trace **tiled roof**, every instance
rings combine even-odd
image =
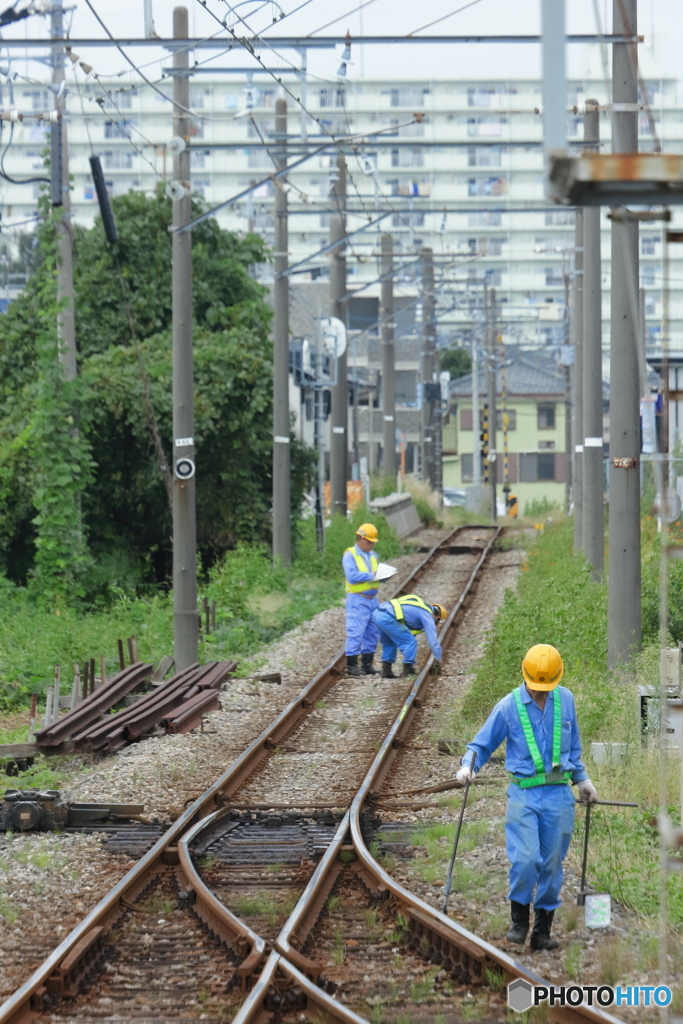
[[[547,395],[552,394],[565,395],[565,377],[536,365],[527,358],[518,357],[506,364],[506,387],[509,395]],[[468,375],[450,382],[450,391],[452,396],[469,397],[472,393],[472,376]],[[480,366],[479,375],[479,387],[480,395],[484,396],[486,388],[484,367]],[[501,392],[500,368],[498,368],[496,376],[497,393]]]

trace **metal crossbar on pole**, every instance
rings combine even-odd
[[[393,274],[393,242],[390,234],[383,233],[381,237],[381,308],[380,313],[382,345],[382,400],[383,422],[383,476],[392,478],[396,477],[395,368]],[[368,417],[372,418],[372,404],[370,404]]]
[[[347,386],[347,352],[337,358],[336,384],[331,388],[331,416],[332,432],[330,448],[330,514],[346,515],[347,441],[348,403]],[[330,252],[330,315],[347,324],[347,301],[343,298],[347,292],[345,244],[346,234],[345,218],[339,211],[344,209],[346,194],[346,162],[340,154],[336,166],[337,174],[331,185],[331,207],[329,231],[330,242],[327,248]]]
[[[583,453],[583,512],[582,535],[585,556],[591,567],[592,579],[601,580],[604,564],[603,440],[602,405],[602,312],[600,207],[586,207],[583,212],[583,427],[582,435]],[[597,101],[587,100],[584,118],[584,141],[587,150],[599,149],[599,114]]]
[[[174,643],[175,670],[181,671],[198,660],[198,623],[197,614],[195,474],[192,306],[192,236],[190,231],[172,233],[172,348],[173,370],[173,553]],[[187,148],[173,156],[173,178],[184,190],[182,198],[172,200],[173,228],[183,227],[191,218],[190,154]],[[190,120],[186,110],[189,105],[189,77],[177,76],[173,83],[173,135],[186,140],[190,133]],[[188,13],[185,7],[175,7],[173,14],[174,34],[177,39],[186,39],[188,32]],[[174,66],[188,67],[188,51],[174,53]]]
[[[608,662],[610,667],[630,664],[640,648],[641,632],[640,495],[640,395],[637,350],[638,323],[629,298],[629,290],[638,290],[638,221],[630,220],[621,225],[612,224],[611,351],[610,388],[613,399],[610,409],[609,555],[608,590]],[[629,44],[619,42],[613,46],[613,101],[615,108],[612,114],[613,152],[635,154],[638,150],[638,117],[636,106],[638,99],[637,55],[629,52]],[[613,0],[613,24],[619,30],[623,27],[634,33],[637,23],[637,0]]]
[[[89,47],[160,47],[172,52],[178,52],[203,49],[228,51],[232,49],[243,49],[242,42],[225,36],[189,38],[143,38],[132,36],[113,40],[101,37],[89,37],[70,39],[69,43],[72,48]],[[353,45],[397,45],[407,43],[430,44],[472,44],[476,43],[515,44],[540,44],[543,38],[538,35],[485,35],[463,36],[434,35],[428,36],[385,35],[381,36],[354,36]],[[275,36],[262,37],[273,48],[314,49],[333,48],[346,43],[346,35],[336,36],[301,37]],[[599,36],[591,33],[566,35],[566,42],[574,44],[598,43],[643,42],[644,37],[627,37],[621,34]],[[44,48],[50,44],[44,38],[3,38],[2,48]],[[261,45],[261,37],[253,36],[254,45]]]
[[[288,566],[291,561],[290,464],[289,382],[289,279],[286,273],[288,262],[288,205],[287,194],[278,181],[275,186],[275,236],[273,297],[274,313],[273,346],[273,558]],[[275,107],[275,137],[276,147],[275,160],[278,170],[286,166],[287,106],[286,99],[278,98]]]

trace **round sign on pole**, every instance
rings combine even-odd
[[[336,359],[341,357],[346,350],[347,344],[346,326],[340,319],[333,317],[321,318],[321,325],[323,346],[328,355]]]

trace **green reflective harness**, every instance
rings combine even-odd
[[[405,616],[404,617],[403,605],[408,605],[419,608],[427,612],[433,616],[433,609],[421,598],[413,593],[400,598],[390,600],[397,621],[404,622]],[[413,635],[417,635],[424,630],[421,629],[412,629],[406,626]]]
[[[561,697],[553,696],[553,737],[552,768],[550,772],[546,770],[533,730],[527,709],[522,699],[522,686],[514,690],[514,697],[522,728],[535,769],[536,775],[526,778],[520,778],[510,775],[510,781],[522,788],[527,788],[545,785],[567,784],[571,777],[571,771],[564,771],[560,770],[561,758],[562,724]]]

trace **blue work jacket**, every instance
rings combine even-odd
[[[473,752],[476,752],[475,772],[480,769],[505,739],[506,757],[505,766],[508,772],[518,777],[530,777],[536,774],[535,768],[522,727],[513,692],[510,692],[497,703],[489,717],[472,742],[468,744],[462,762],[463,766],[471,766]],[[572,772],[571,781],[576,784],[587,779],[588,775],[581,760],[581,743],[573,695],[567,688],[560,686],[549,692],[542,712],[523,684],[522,689],[522,701],[526,707],[539,750],[547,771],[552,768],[554,703],[558,698],[561,702],[562,721],[561,770]]]
[[[404,616],[403,621],[408,630],[423,631],[430,648],[436,660],[441,660],[442,650],[439,641],[433,615],[414,605],[402,604]],[[395,611],[389,600],[379,605],[379,609],[395,616]]]
[[[342,560],[342,565],[346,580],[351,584],[356,584],[374,580],[374,573],[371,567],[371,552],[362,551],[356,544],[353,549],[364,561],[367,566],[367,572],[360,572],[357,567],[352,552],[348,549],[344,554]],[[362,592],[367,598],[377,594],[378,587]]]

